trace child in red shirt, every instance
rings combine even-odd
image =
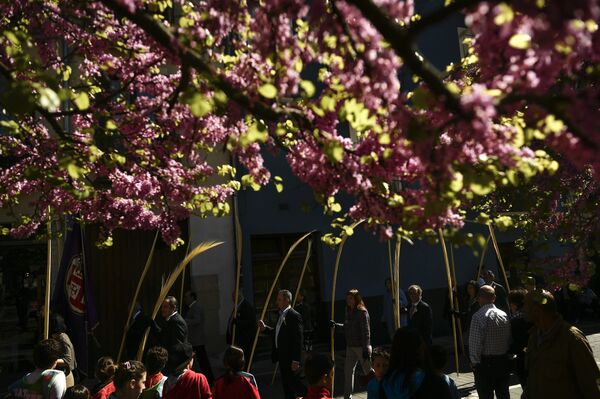
[[[321,353],[311,353],[305,361],[305,373],[306,379],[309,384],[308,392],[304,399],[332,399],[331,396],[334,368],[334,364],[329,356]]]
[[[162,399],[212,399],[212,394],[209,385],[205,376],[192,370],[194,352],[190,343],[176,344],[169,352],[169,359],[167,365],[177,365],[169,369],[174,370],[168,377],[163,386]]]
[[[214,399],[260,399],[260,397],[253,374],[242,372],[245,362],[243,350],[235,346],[231,346],[226,349],[223,360],[226,371],[224,376],[216,380],[213,392]]]

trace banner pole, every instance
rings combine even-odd
[[[46,279],[45,293],[44,314],[44,331],[43,333],[44,339],[48,339],[49,335],[49,327],[50,305],[51,283],[52,256],[52,242],[51,238],[52,228],[50,214],[50,208],[48,208],[49,218],[48,216],[47,229],[48,236],[47,243],[47,256]]]

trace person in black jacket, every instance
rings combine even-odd
[[[416,331],[420,334],[424,341],[430,347],[432,343],[432,327],[433,321],[431,308],[426,302],[422,301],[422,290],[420,286],[416,285],[411,285],[408,289],[408,293],[411,304],[409,308],[409,315],[408,328]]]
[[[226,336],[226,341],[227,345],[232,345],[240,347],[244,351],[245,357],[249,359],[257,324],[256,317],[256,313],[254,308],[244,297],[240,290],[238,297],[238,302],[237,309],[232,310],[232,312],[229,318]],[[235,326],[235,342],[232,342],[234,324]],[[235,290],[232,294],[232,300],[234,303],[235,294]]]
[[[187,338],[188,332],[187,324],[183,318],[178,312],[178,302],[176,298],[172,296],[167,296],[163,302],[160,309],[161,319],[153,324],[153,331],[157,338],[158,345],[166,349],[169,353],[174,349],[176,345],[180,345],[188,342]],[[167,364],[166,371],[170,372],[172,371],[170,367],[174,365]]]
[[[515,361],[515,372],[523,389],[525,389],[527,380],[527,373],[525,369],[525,350],[527,346],[529,338],[529,330],[533,327],[533,323],[526,320],[523,313],[523,308],[527,291],[523,289],[510,290],[508,297],[511,310],[511,331],[512,341],[508,352],[516,356]]]
[[[444,378],[433,371],[427,348],[421,336],[415,329],[401,328],[396,331],[392,344],[388,371],[379,384],[379,394],[376,399],[408,398],[413,399],[452,399],[449,387]]]
[[[302,318],[298,312],[291,308],[292,296],[291,292],[287,290],[282,290],[278,292],[276,301],[279,312],[279,318],[275,327],[270,327],[265,324],[263,320],[259,320],[258,324],[261,331],[269,331],[273,337],[272,359],[273,363],[279,362],[279,367],[281,372],[284,394],[285,399],[293,399],[306,394],[306,389],[300,382],[298,373],[300,368],[300,363],[303,340],[303,325]]]

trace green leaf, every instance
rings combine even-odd
[[[330,112],[335,110],[336,103],[335,99],[329,96],[323,96],[320,101],[321,108],[326,111],[330,111]]]
[[[451,191],[456,192],[458,192],[462,190],[463,186],[463,176],[460,172],[456,172],[454,175],[449,187]]]
[[[500,3],[497,7],[498,8],[499,12],[495,17],[493,22],[497,25],[503,25],[511,22],[514,18],[514,12],[512,8],[508,5],[505,3]]]
[[[275,86],[269,83],[266,83],[259,87],[258,91],[260,95],[266,98],[271,99],[275,98],[277,94],[277,90]]]
[[[117,128],[116,122],[113,120],[109,119],[108,121],[107,119],[105,126],[107,130],[116,130]]]
[[[81,176],[81,168],[75,164],[73,163],[69,163],[67,166],[67,171],[71,178],[75,179],[79,179]]]
[[[84,110],[88,109],[90,105],[90,101],[88,96],[86,92],[81,92],[77,94],[76,94],[73,100],[78,109],[83,111]]]
[[[202,117],[212,111],[212,105],[210,101],[205,98],[202,94],[198,93],[194,93],[191,97],[188,98],[186,102],[190,105],[190,110],[194,116],[198,117]]]
[[[391,143],[391,137],[389,134],[385,133],[379,136],[379,143],[383,145],[387,145]]]
[[[344,149],[341,143],[335,141],[331,141],[326,143],[324,148],[325,154],[330,161],[336,163],[342,161],[344,154]]]
[[[521,33],[520,33],[513,35],[509,40],[509,45],[514,48],[517,49],[524,50],[529,48],[531,44],[531,37],[527,34]]]
[[[301,80],[300,85],[300,86],[308,98],[309,98],[313,97],[316,91],[315,85],[311,81],[307,80]]]
[[[47,87],[44,87],[38,90],[40,95],[39,100],[39,105],[43,108],[51,112],[54,112],[58,110],[60,106],[60,99],[55,91]]]

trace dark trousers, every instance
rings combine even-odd
[[[200,345],[198,346],[194,346],[193,349],[195,353],[195,361],[193,367],[194,371],[200,372],[205,375],[210,386],[212,387],[214,383],[214,378],[208,356],[204,345]]]
[[[291,370],[291,361],[284,361],[283,364],[280,360],[279,364],[279,368],[281,373],[282,382],[284,393],[284,399],[295,399],[298,397],[302,397],[306,395],[307,391],[306,387],[302,384],[299,377],[299,373]]]
[[[499,355],[497,356],[482,356],[480,364],[475,367],[474,373],[476,390],[480,399],[494,399],[494,391],[497,399],[510,399],[509,388],[510,364],[507,355]]]

